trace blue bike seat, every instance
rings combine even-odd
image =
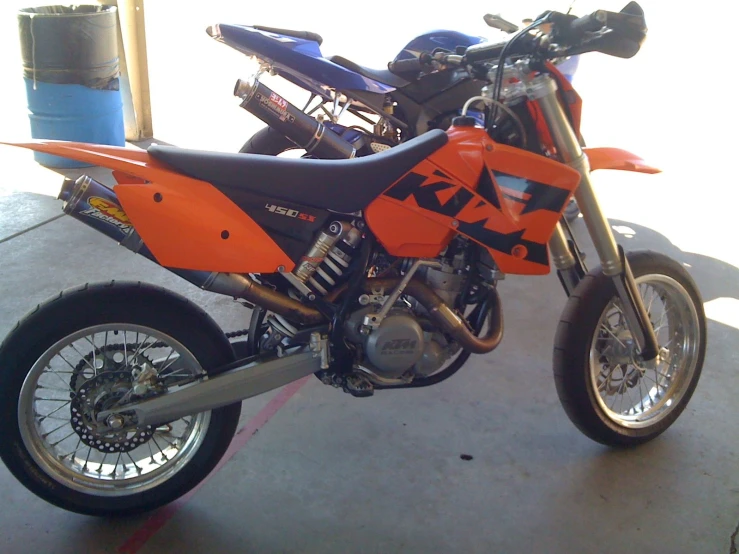
[[[255,29],[271,33],[283,35],[295,38],[317,42],[319,46],[323,43],[323,38],[319,34],[308,31],[300,31],[277,28],[258,25],[251,26]]]
[[[334,63],[368,78],[396,88],[400,88],[409,84],[409,82],[386,69],[373,69],[362,66],[338,55],[327,56],[326,59]]]
[[[218,23],[207,28],[206,32],[213,38],[249,56],[254,56],[267,63],[281,76],[295,84],[320,96],[325,96],[327,88],[352,91],[359,91],[383,94],[390,92],[394,89],[388,82],[406,83],[387,71],[376,71],[356,66],[361,72],[355,71],[323,57],[319,46],[323,39],[318,34],[307,31],[300,31],[281,29],[263,26],[251,26]],[[381,80],[377,80],[366,75],[378,75]]]

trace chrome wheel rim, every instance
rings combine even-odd
[[[126,403],[126,386],[132,387],[143,368],[156,371],[157,377],[166,389],[175,388],[203,374],[203,370],[192,353],[170,336],[146,327],[127,324],[106,324],[83,329],[64,338],[49,348],[34,364],[22,385],[18,407],[18,421],[22,439],[29,453],[44,473],[62,485],[83,493],[99,496],[125,496],[142,492],[162,484],[187,465],[202,444],[210,423],[210,411],[190,416],[156,428],[141,428],[108,433],[88,432],[81,423],[83,413],[93,404],[109,408],[117,402]],[[84,413],[85,421],[92,421],[92,413]]]
[[[665,418],[678,406],[688,390],[697,367],[699,346],[702,339],[698,315],[691,297],[682,285],[667,275],[651,274],[636,278],[640,293],[656,334],[660,354],[655,362],[648,365],[636,359],[636,349],[619,300],[615,297],[604,310],[591,343],[589,364],[592,388],[599,406],[608,419],[621,426],[635,429],[654,425]]]

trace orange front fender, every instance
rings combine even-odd
[[[584,148],[583,150],[589,160],[590,168],[591,172],[598,169],[610,169],[630,171],[651,174],[660,173],[661,170],[647,164],[644,160],[633,154],[627,151],[615,148]]]

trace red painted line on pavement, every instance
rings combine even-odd
[[[303,386],[311,378],[309,376],[285,386],[259,413],[250,420],[237,432],[228,449],[217,465],[205,479],[183,496],[158,510],[147,519],[117,550],[118,554],[136,554],[194,495],[198,490],[227,464],[233,456],[244,447],[247,443]]]

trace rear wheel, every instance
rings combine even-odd
[[[97,421],[96,414],[128,401],[136,390],[136,398],[160,395],[234,359],[228,343],[205,329],[209,324],[191,304],[161,289],[134,284],[117,284],[93,285],[65,293],[44,304],[19,323],[0,348],[0,453],[5,465],[24,486],[44,500],[68,510],[98,516],[126,515],[151,510],[176,499],[198,484],[213,469],[229,445],[240,417],[240,403],[190,416],[163,425],[135,427],[121,415],[104,424]]]
[[[568,301],[556,333],[554,355],[554,373],[558,394],[568,416],[581,431],[595,441],[612,446],[629,446],[644,443],[656,437],[672,425],[685,408],[697,385],[704,361],[706,344],[706,322],[699,291],[687,271],[676,261],[655,252],[629,253],[628,259],[657,337],[660,354],[655,364],[647,365],[636,358],[633,336],[626,321],[611,278],[596,270],[585,276]]]

